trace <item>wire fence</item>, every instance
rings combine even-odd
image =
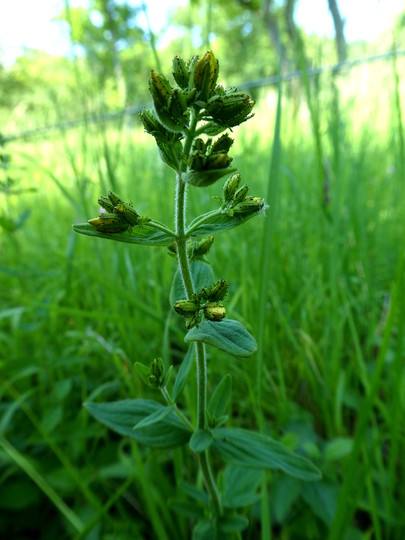
[[[136,115],[145,108],[149,107],[149,105],[140,105],[123,108],[117,111],[59,123],[50,125],[45,125],[38,128],[23,131],[7,136],[3,136],[1,140],[2,144],[17,140],[23,140],[57,131],[63,131],[79,127],[82,125],[101,123],[124,118],[124,117]],[[308,68],[306,72],[309,77],[352,69],[361,65],[394,58],[405,56],[405,50],[391,51],[366,57],[348,60],[325,66]],[[288,81],[302,77],[302,70],[297,70],[281,75],[276,75],[238,84],[236,87],[241,90],[249,90],[278,84],[280,80],[284,81]]]

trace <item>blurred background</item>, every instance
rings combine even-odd
[[[23,539],[188,539],[193,516],[188,509],[190,492],[178,482],[196,483],[195,464],[186,451],[154,452],[113,434],[90,418],[81,403],[140,397],[158,399],[134,374],[134,361],[148,364],[157,356],[177,368],[185,354],[183,322],[173,315],[168,298],[176,263],[164,249],[125,245],[74,235],[70,225],[97,216],[97,198],[112,189],[134,203],[140,213],[173,225],[174,174],[161,163],[153,139],[142,130],[137,114],[144,106],[151,107],[147,83],[151,68],[171,77],[171,59],[177,54],[186,59],[212,48],[220,64],[219,83],[246,91],[256,100],[255,117],[234,130],[233,165],[238,167],[251,195],[264,196],[269,206],[266,216],[217,237],[210,255],[215,275],[230,282],[228,314],[244,323],[258,340],[259,352],[243,363],[211,349],[209,360],[210,392],[226,371],[232,374],[234,391],[229,425],[263,430],[314,461],[323,471],[323,480],[308,485],[273,472],[258,480],[258,497],[245,511],[251,525],[235,538],[252,539],[402,540],[405,536],[405,484],[403,456],[405,451],[405,286],[404,280],[405,172],[404,109],[405,43],[405,9],[400,0],[193,0],[129,2],[114,0],[16,0],[0,3],[0,537]],[[214,208],[222,186],[189,190],[189,219]],[[193,373],[180,404],[194,417]]]

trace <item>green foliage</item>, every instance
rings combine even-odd
[[[226,133],[216,140],[210,137],[205,141],[197,136],[205,130],[205,123],[222,128],[232,128],[251,118],[254,101],[246,94],[217,85],[219,65],[212,52],[208,51],[201,58],[197,56],[186,62],[177,56],[173,61],[174,75],[179,87],[173,87],[166,77],[152,70],[149,82],[149,87],[155,111],[145,111],[140,117],[147,132],[155,138],[161,153],[164,145],[163,161],[176,171],[175,232],[162,223],[149,218],[141,218],[131,203],[125,203],[121,197],[112,191],[97,200],[103,209],[98,217],[89,220],[89,225],[99,236],[134,243],[157,245],[163,241],[154,237],[154,229],[174,237],[168,252],[177,256],[178,268],[170,292],[174,311],[184,317],[187,332],[184,341],[195,342],[195,359],[198,373],[196,398],[198,414],[196,428],[172,402],[167,387],[173,365],[164,376],[163,362],[156,358],[149,369],[140,362],[134,365],[143,382],[160,391],[169,406],[146,400],[125,400],[113,403],[87,403],[86,407],[94,417],[119,433],[151,447],[172,448],[188,440],[190,449],[200,456],[199,463],[210,498],[212,517],[197,522],[193,530],[193,538],[216,537],[220,534],[228,535],[245,529],[249,523],[245,516],[224,516],[218,489],[208,461],[208,453],[211,446],[230,464],[264,469],[275,468],[304,480],[318,480],[322,474],[313,464],[270,439],[250,431],[218,427],[228,420],[225,414],[231,398],[231,376],[224,377],[211,398],[207,409],[207,370],[204,343],[237,357],[250,357],[258,348],[253,337],[240,322],[226,318],[226,309],[222,303],[228,291],[228,283],[222,279],[214,283],[210,282],[212,271],[209,265],[201,261],[189,261],[194,257],[205,256],[212,244],[213,237],[195,244],[189,242],[192,226],[186,228],[186,187],[207,187],[235,170],[228,167],[232,159],[228,153],[234,141]],[[230,217],[258,215],[264,208],[264,200],[258,197],[247,197],[247,184],[239,188],[240,174],[227,179],[222,191],[225,196],[217,213]],[[184,387],[189,370],[189,356],[185,367],[178,372],[179,379],[173,391],[176,400]],[[194,232],[198,230],[208,215],[202,215],[195,219]],[[89,228],[78,224],[73,230],[88,235]]]
[[[307,110],[294,84],[287,83],[283,97],[279,182],[268,199],[272,236],[263,238],[263,218],[217,236],[205,263],[194,275],[213,273],[199,282],[198,290],[224,277],[230,284],[225,304],[228,318],[241,320],[257,338],[263,353],[261,375],[256,385],[256,356],[241,362],[207,346],[209,382],[207,400],[210,405],[218,382],[232,375],[232,401],[210,429],[232,429],[263,430],[318,465],[324,479],[307,483],[281,472],[226,465],[213,444],[208,448],[223,508],[222,528],[235,530],[250,521],[247,530],[229,537],[261,537],[268,517],[273,538],[403,538],[404,469],[402,465],[404,418],[404,280],[402,247],[404,234],[399,106],[401,93],[388,64],[377,64],[340,79],[322,76],[313,86],[312,100],[317,106],[326,169],[317,176],[314,132],[307,128]],[[12,235],[0,233],[0,379],[1,536],[55,538],[190,538],[190,524],[223,538],[227,532],[212,532],[209,498],[195,464],[205,452],[191,457],[188,443],[193,431],[175,411],[173,401],[196,427],[194,346],[185,347],[183,323],[174,313],[167,295],[173,281],[174,259],[161,250],[66,235],[72,221],[83,221],[95,214],[97,197],[109,189],[136,197],[137,211],[170,223],[174,216],[163,202],[172,199],[171,175],[161,167],[139,130],[124,131],[118,122],[111,125],[89,125],[70,134],[55,133],[51,140],[7,144],[22,192],[0,200],[1,212],[10,207],[14,216],[29,208],[31,218]],[[173,363],[172,376],[165,388],[172,404],[148,409],[139,421],[156,414],[164,426],[174,415],[190,438],[174,449],[148,448],[134,438],[135,422],[127,426],[132,433],[121,437],[80,408],[83,401],[109,403],[131,398],[161,401],[160,390],[143,384],[132,364],[139,362],[148,370],[157,353],[162,355],[165,376]],[[268,102],[258,99],[255,119],[241,129],[231,150],[252,195],[262,194],[272,139],[268,126],[273,124],[272,93]],[[24,116],[24,124],[31,126],[45,117],[44,96],[36,93],[40,81],[59,76],[66,92],[70,90],[60,72],[32,55],[25,72],[38,70],[38,86],[31,85],[30,117]],[[201,210],[215,212],[223,192],[220,184],[188,192],[189,224]],[[263,275],[260,253],[262,241],[269,245],[269,264]],[[265,321],[263,338],[259,340],[261,306]],[[74,116],[82,111],[78,100],[68,111]],[[399,83],[403,76],[403,61],[397,58]],[[370,82],[363,94],[361,80]],[[185,298],[184,286],[177,298]],[[49,120],[59,113],[50,110]]]
[[[184,426],[178,417],[173,413],[173,407],[166,407],[157,402],[150,400],[136,399],[138,400],[122,400],[117,402],[103,403],[94,403],[88,402],[83,404],[92,416],[118,433],[122,435],[128,436],[144,444],[158,448],[171,448],[185,443],[190,437],[190,433]]]
[[[225,460],[233,465],[252,468],[261,469],[267,468],[272,469],[281,470],[294,477],[307,481],[315,481],[321,478],[321,472],[308,460],[296,454],[280,443],[267,436],[245,430],[234,428],[217,428],[213,430],[214,443],[213,447],[221,456]]]
[[[217,348],[222,351],[237,357],[249,357],[256,351],[257,347],[256,343],[253,337],[244,327],[240,322],[234,320],[226,319],[217,324],[208,320],[203,322],[197,327],[192,328],[186,335],[185,342],[191,342],[195,341],[205,343]]]

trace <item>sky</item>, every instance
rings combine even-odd
[[[0,61],[5,65],[11,65],[17,56],[21,55],[26,48],[38,49],[58,55],[69,54],[69,38],[67,28],[63,23],[52,20],[63,10],[64,0],[0,0]],[[391,28],[393,20],[404,8],[404,0],[338,0],[342,15],[346,18],[345,32],[348,42],[358,39],[372,40],[382,32]],[[307,32],[332,37],[334,34],[333,23],[327,7],[327,0],[299,0],[296,10],[295,17],[298,24],[304,27]],[[187,5],[187,0],[146,0],[153,31],[157,31],[165,25],[168,11],[179,5]],[[86,5],[88,0],[70,0],[70,5]]]

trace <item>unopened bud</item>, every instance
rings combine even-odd
[[[184,123],[185,125],[187,118],[187,104],[186,99],[182,91],[182,90],[175,88],[172,92],[169,101],[168,107],[170,112],[174,117],[179,118],[184,117],[185,122]]]
[[[248,197],[238,204],[232,209],[235,215],[246,215],[254,213],[260,211],[264,206],[264,200],[259,197]]]
[[[214,143],[212,147],[212,151],[215,152],[222,152],[227,153],[230,149],[234,141],[228,134],[223,134],[222,136],[217,139]]]
[[[203,169],[205,170],[220,169],[227,168],[230,164],[232,162],[233,158],[226,153],[216,153],[218,154],[213,154],[207,157]]]
[[[149,86],[150,92],[156,109],[160,109],[162,107],[168,107],[169,99],[171,94],[172,88],[169,82],[163,75],[159,74],[152,70],[150,76]]]
[[[235,174],[228,178],[228,179],[225,183],[223,189],[223,194],[225,203],[231,202],[240,184],[241,178],[240,174]]]
[[[182,89],[186,89],[189,84],[189,72],[186,63],[181,57],[177,56],[173,58],[172,64],[173,72],[173,76],[176,82]]]
[[[186,329],[189,330],[194,327],[199,325],[200,319],[201,318],[199,312],[196,312],[186,317],[185,320]]]
[[[193,314],[198,311],[200,307],[199,303],[192,300],[180,300],[176,302],[174,306],[174,310],[179,314],[183,316],[189,316]]]
[[[102,196],[101,195],[98,199],[98,204],[108,212],[113,212],[114,208],[114,206],[108,197]]]
[[[194,71],[194,84],[197,90],[199,100],[205,101],[208,99],[210,91],[214,88],[218,77],[219,65],[212,51],[207,51],[199,60]]]
[[[122,219],[124,221],[128,222],[132,226],[139,224],[140,217],[137,213],[134,208],[128,204],[124,203],[120,203],[114,207],[114,213],[118,214]]]
[[[238,189],[235,193],[232,201],[233,205],[235,205],[242,202],[245,198],[248,192],[249,189],[246,183],[243,186]]]
[[[109,191],[108,194],[108,198],[114,207],[119,204],[123,204],[124,202],[117,194],[111,191]]]
[[[163,362],[162,362],[161,358],[157,358],[152,361],[151,368],[151,374],[153,375],[158,379],[159,379],[163,376],[164,370]]]
[[[234,89],[230,89],[211,99],[207,104],[206,108],[207,112],[217,124],[230,128],[238,125],[247,120],[253,116],[251,112],[255,102],[250,99],[249,95],[238,92]]]
[[[215,304],[211,304],[213,305],[208,305],[204,307],[204,315],[208,320],[213,321],[221,321],[226,315],[226,310],[224,306],[222,306]]]
[[[193,249],[192,254],[193,258],[200,257],[201,257],[207,253],[211,247],[214,241],[214,236],[211,236],[213,235],[202,238],[199,242],[195,242],[193,245]]]
[[[207,288],[203,288],[201,292],[201,297],[211,302],[216,302],[220,301],[224,299],[227,293],[228,289],[228,283],[224,280],[221,279],[209,287]]]
[[[102,213],[99,217],[89,220],[88,223],[97,229],[97,231],[105,233],[118,233],[123,232],[129,229],[130,225],[126,222],[122,221],[120,217],[113,213]]]

